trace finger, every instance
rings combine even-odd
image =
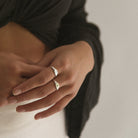
[[[16,55],[16,59],[17,58],[21,61],[28,64],[36,64],[34,62],[29,59],[28,59],[17,54],[12,53],[15,57]]]
[[[71,101],[72,97],[72,95],[68,95],[66,96],[55,104],[55,105],[44,111],[37,113],[34,117],[35,120],[44,118],[54,114],[60,111]]]
[[[18,77],[15,82],[11,87],[10,90],[10,94],[7,98],[7,101],[10,97],[14,97],[14,96],[11,90],[15,87],[22,83],[23,82],[27,80],[27,78],[19,77]],[[9,102],[8,103],[9,105]],[[15,102],[14,101],[14,103],[15,103]]]
[[[55,57],[55,55],[53,51],[51,51],[44,55],[44,58],[37,63],[37,65],[42,66],[47,66],[47,67],[51,64]]]
[[[22,75],[20,76],[27,77],[31,77],[36,74],[40,72],[45,68],[37,65],[25,64],[24,62],[22,65],[22,70],[20,74]]]
[[[8,102],[11,103],[13,103],[18,102],[16,103],[22,102],[27,100],[31,100],[32,99],[45,97],[54,92],[55,91],[56,91],[55,85],[52,79],[50,82],[43,86],[36,88],[33,89],[25,93],[23,93],[19,95],[18,95],[8,98]],[[54,79],[55,80],[59,83],[60,87],[61,89],[61,87],[66,85],[68,84],[68,80],[67,80],[65,75],[61,73],[61,74]]]
[[[0,107],[4,106],[8,104],[8,100],[6,98],[5,100],[5,96],[4,99],[0,99]]]
[[[27,80],[21,84],[17,86],[17,87],[13,89],[13,94],[16,95],[23,93],[32,89],[38,87],[42,86],[46,84],[55,77],[55,76],[52,69],[50,68],[52,67],[45,67],[45,69],[44,69],[39,73],[33,77]],[[56,67],[57,68],[59,73],[61,72],[60,68]]]
[[[19,106],[15,109],[20,112],[20,111],[24,110],[23,111],[29,112],[32,111],[46,107],[50,106],[54,104],[60,100],[61,99],[68,94],[70,89],[69,90],[68,86],[64,86],[66,87],[62,87],[60,90],[56,91],[48,96],[36,101],[23,105],[22,105]]]

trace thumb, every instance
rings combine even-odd
[[[45,67],[40,66],[36,65],[28,64],[23,64],[22,70],[20,74],[22,77],[28,77],[26,78],[31,77],[42,71]]]

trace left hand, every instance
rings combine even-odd
[[[34,76],[28,79],[14,88],[13,91],[14,96],[13,96],[8,99],[8,100],[10,104],[10,99],[14,99],[17,100],[17,103],[24,101],[33,99],[38,98],[42,98],[40,99],[27,104],[18,106],[16,109],[16,111],[20,112],[21,110],[27,112],[33,111],[39,109],[46,107],[51,106],[50,108],[42,112],[37,113],[34,117],[34,119],[44,118],[49,116],[63,109],[77,94],[88,72],[92,70],[94,66],[94,60],[93,53],[90,47],[87,42],[81,41],[79,41],[72,44],[68,45],[61,46],[52,50],[47,53],[44,57],[37,65],[42,66],[44,66],[44,68],[41,72]],[[50,67],[50,66],[54,66],[58,71],[59,75],[55,77],[53,71]],[[56,90],[54,84],[53,79],[57,81],[60,85],[60,86],[59,90]],[[14,92],[20,89],[20,93],[18,95]]]

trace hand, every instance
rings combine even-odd
[[[26,60],[23,58],[12,53],[6,52],[0,52],[0,78],[1,76],[0,83],[0,106],[3,106],[8,104],[7,98],[13,95],[11,91],[13,88],[14,87],[25,80],[27,79],[23,76],[29,77],[33,76],[36,73],[40,72],[41,67],[34,65],[30,65],[28,60]]]
[[[44,118],[49,116],[63,109],[77,94],[81,85],[83,82],[88,72],[92,70],[94,66],[94,60],[92,51],[88,45],[87,43],[81,41],[70,45],[61,46],[47,53],[44,57],[38,64],[39,66],[43,66],[45,67],[41,72],[25,81],[13,89],[13,94],[16,95],[9,99],[18,101],[17,102],[17,103],[23,101],[38,98],[42,98],[40,99],[27,104],[18,106],[16,109],[16,111],[20,112],[24,111],[28,112],[32,111],[53,105],[53,106],[46,110],[42,112],[38,113],[34,116],[34,119]],[[57,81],[60,85],[60,89],[56,91],[53,81],[52,82],[53,79]],[[59,73],[57,77],[55,77],[53,71],[50,67],[50,66],[54,66],[58,71]]]

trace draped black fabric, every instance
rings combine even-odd
[[[100,81],[102,65],[104,60],[103,49],[102,45],[100,41],[100,31],[97,25],[91,22],[87,22],[87,16],[88,14],[85,9],[86,0],[27,0],[0,0],[0,27],[5,26],[8,22],[13,21],[21,25],[27,29],[43,42],[47,45],[51,47],[51,49],[58,47],[62,45],[74,43],[75,42],[81,40],[85,41],[89,43],[93,51],[95,60],[95,64],[93,69],[86,75],[85,79],[80,88],[77,95],[65,108],[66,123],[67,129],[67,133],[70,138],[79,138],[84,127],[89,117],[91,111],[95,106],[98,102],[99,97],[100,93]]]

